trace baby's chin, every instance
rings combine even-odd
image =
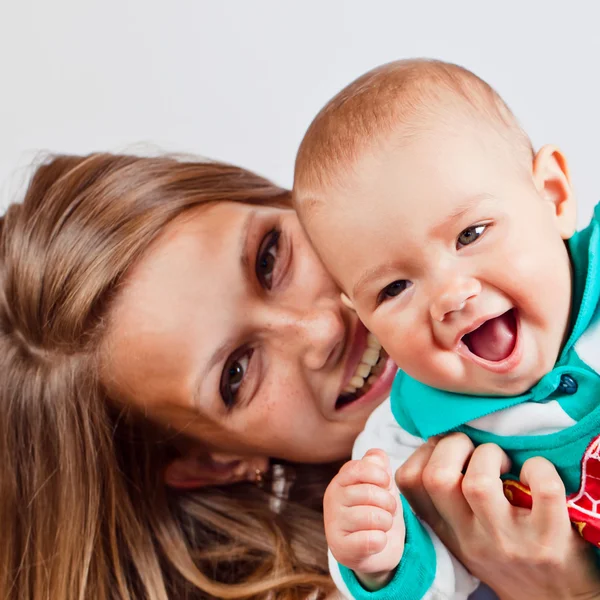
[[[459,378],[443,377],[421,373],[413,378],[430,387],[462,395],[479,396],[510,397],[524,394],[537,384],[546,372],[540,369],[538,373],[529,373],[525,375],[507,374],[502,375],[485,372],[474,373],[470,371]]]
[[[514,378],[509,376],[504,376],[503,380],[485,381],[478,382],[478,385],[470,385],[466,383],[450,391],[457,393],[469,395],[509,397],[518,396],[525,394],[539,382],[543,375],[530,375],[523,377]]]

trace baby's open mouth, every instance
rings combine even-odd
[[[359,363],[356,368],[354,373],[348,384],[344,389],[336,402],[335,409],[339,409],[355,401],[369,391],[372,385],[377,380],[383,369],[388,356],[373,334],[369,333],[367,337],[367,346]]]
[[[495,318],[490,319],[485,322],[475,330],[463,336],[461,341],[465,344],[471,353],[485,360],[492,362],[499,362],[504,360],[510,356],[515,347],[517,339],[517,324],[514,308]]]

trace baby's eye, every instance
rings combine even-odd
[[[475,225],[468,228],[461,232],[457,239],[457,248],[459,249],[472,243],[478,239],[484,232],[488,227],[485,225]]]
[[[410,281],[406,280],[396,280],[385,287],[379,294],[377,300],[378,305],[390,298],[395,297],[403,293],[406,289],[412,285]]]
[[[225,366],[221,377],[220,392],[222,398],[227,408],[232,408],[235,402],[237,394],[243,383],[245,375],[247,371],[252,354],[252,350],[246,350],[243,354],[230,358]]]

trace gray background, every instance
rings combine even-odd
[[[254,169],[284,185],[291,185],[295,150],[311,118],[329,97],[354,78],[375,65],[401,57],[422,56],[437,57],[463,64],[489,81],[503,95],[530,134],[536,147],[549,142],[559,145],[568,157],[580,203],[580,222],[587,219],[600,193],[596,179],[600,130],[599,108],[600,6],[591,0],[568,3],[556,0],[435,2],[311,0],[186,0],[0,0],[0,205],[15,197],[27,172],[25,167],[42,150],[83,153],[94,150],[181,151],[229,161]]]

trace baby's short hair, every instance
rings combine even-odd
[[[533,154],[531,142],[506,104],[492,87],[469,70],[457,65],[436,60],[411,59],[393,62],[374,69],[360,77],[337,94],[316,116],[306,133],[297,154],[294,181],[294,194],[296,205],[308,204],[304,209],[317,202],[318,190],[339,180],[339,175],[350,170],[361,153],[383,135],[395,134],[407,140],[425,130],[432,116],[444,118],[460,111],[492,126],[518,153],[530,159]]]

